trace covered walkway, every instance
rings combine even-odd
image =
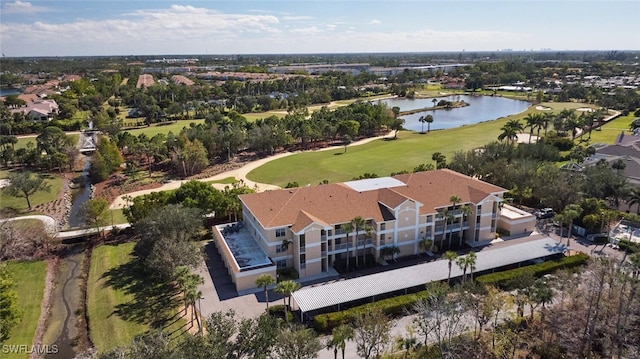
[[[430,262],[360,277],[348,279],[302,289],[293,293],[293,298],[302,315],[309,317],[321,312],[341,310],[341,305],[366,300],[372,301],[394,294],[398,294],[419,288],[430,282],[447,280],[449,269],[447,260],[438,260]],[[474,273],[488,272],[530,261],[543,260],[562,254],[567,247],[549,237],[540,236],[541,238],[525,242],[477,252],[476,268]],[[461,277],[463,273],[461,269],[454,264],[451,271],[451,278]]]

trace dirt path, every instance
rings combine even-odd
[[[239,168],[228,171],[206,178],[198,179],[198,181],[212,181],[221,180],[230,177],[234,177],[237,181],[243,181],[249,188],[256,188],[258,192],[269,190],[280,189],[280,187],[274,185],[262,183],[258,183],[247,179],[247,174],[253,170],[271,161],[286,157],[295,154],[305,152],[303,151],[297,151],[295,152],[288,152],[282,153],[266,158],[248,162]],[[172,181],[160,187],[148,190],[138,191],[119,196],[110,204],[110,209],[124,208],[128,204],[124,197],[135,197],[154,192],[176,189],[183,183],[190,181],[188,180],[183,180],[179,181]],[[391,133],[386,135],[364,139],[353,143],[349,146],[356,146],[365,144],[373,141],[391,136]],[[336,146],[332,146],[312,151],[318,151],[335,150]],[[229,184],[211,184],[218,189],[222,189]]]

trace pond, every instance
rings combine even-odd
[[[509,99],[501,97],[483,96],[457,95],[440,97],[434,98],[438,101],[443,100],[452,101],[463,101],[469,104],[469,106],[458,108],[430,110],[407,115],[401,116],[405,121],[404,128],[413,131],[421,131],[422,125],[419,121],[420,116],[432,115],[434,119],[430,126],[431,130],[454,128],[463,126],[497,119],[522,112],[528,109],[531,104],[526,101]],[[395,99],[380,100],[390,108],[395,106],[399,107],[401,111],[406,111],[434,107],[433,98],[415,99],[393,98]],[[427,131],[427,125],[425,122],[423,130]]]

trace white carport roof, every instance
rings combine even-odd
[[[383,272],[312,287],[304,288],[291,294],[302,312],[307,312],[374,296],[423,285],[432,281],[446,280],[448,275],[448,260],[437,260],[435,261]],[[494,249],[488,249],[477,253],[476,267],[475,272],[480,272],[513,264],[545,257],[563,252],[566,247],[562,244],[548,237]],[[452,278],[462,276],[462,270],[453,264],[451,274]]]

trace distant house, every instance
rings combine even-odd
[[[47,121],[51,121],[55,115],[59,112],[59,107],[55,100],[35,100],[27,102],[26,106],[11,109],[11,113],[22,113],[28,118],[34,121],[39,121],[43,122]]]

